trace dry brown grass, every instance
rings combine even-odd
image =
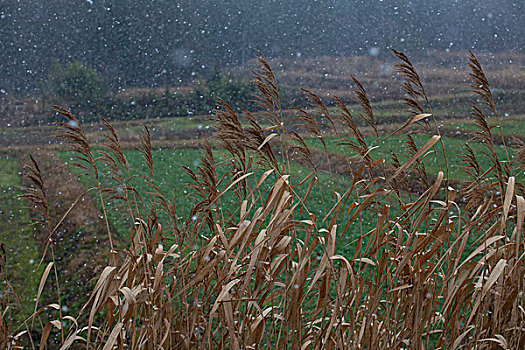
[[[268,61],[279,73],[281,86],[288,92],[290,98],[294,97],[300,100],[299,94],[295,93],[297,85],[317,92],[323,96],[338,96],[347,102],[351,97],[349,89],[352,83],[352,75],[358,76],[363,84],[367,87],[367,92],[372,101],[394,100],[403,97],[398,88],[398,82],[391,78],[395,70],[395,62],[387,56],[380,57],[362,56],[334,57],[327,56],[315,57],[298,57],[284,57],[274,58]],[[468,52],[455,52],[429,51],[427,56],[418,60],[419,72],[424,79],[429,96],[435,96],[458,93],[465,90],[465,77],[463,73],[468,56]],[[483,62],[493,88],[509,90],[522,89],[525,78],[523,67],[525,63],[525,55],[510,52],[505,54],[480,54],[478,58]],[[253,62],[249,62],[243,66],[234,68],[233,73],[240,76],[246,76],[250,72]]]
[[[427,174],[421,158],[434,156],[441,141],[426,92],[414,67],[403,53],[395,52],[410,115],[402,133],[413,123],[426,123],[429,140],[419,149],[409,136],[406,156],[380,149],[381,158],[372,157],[370,147],[382,147],[383,136],[377,129],[364,86],[355,81],[355,92],[364,110],[356,116],[365,120],[377,135],[377,144],[368,145],[343,101],[337,100],[338,114],[331,114],[320,98],[306,90],[312,108],[298,111],[305,128],[318,137],[324,145],[323,130],[328,128],[341,137],[341,142],[361,155],[358,169],[349,166],[354,183],[345,191],[323,199],[323,218],[309,211],[309,194],[319,186],[317,165],[303,139],[283,122],[281,104],[274,73],[264,57],[260,58],[261,70],[256,73],[259,101],[266,114],[255,116],[246,113],[251,126],[243,129],[237,113],[222,100],[215,114],[217,138],[229,160],[218,164],[209,145],[205,142],[201,165],[195,170],[187,169],[196,203],[189,217],[178,218],[174,199],[164,195],[156,185],[150,135],[146,129],[140,146],[150,173],[147,179],[152,196],[137,192],[133,175],[114,129],[106,122],[106,144],[101,153],[92,150],[78,121],[65,110],[59,110],[70,122],[60,124],[63,134],[79,154],[77,165],[99,179],[103,174],[95,160],[98,154],[120,190],[102,188],[98,180],[95,190],[102,206],[109,198],[120,203],[133,220],[125,246],[111,257],[96,282],[80,315],[67,316],[56,310],[54,319],[45,320],[40,308],[27,322],[26,329],[41,325],[41,336],[29,341],[31,332],[11,333],[9,343],[24,342],[45,349],[48,336],[58,330],[61,348],[113,349],[240,348],[345,349],[519,349],[525,347],[525,277],[523,229],[525,217],[524,189],[516,167],[523,166],[523,146],[518,146],[519,164],[512,158],[499,159],[494,150],[492,130],[486,126],[485,114],[497,112],[485,74],[474,56],[470,56],[472,88],[483,102],[473,102],[473,116],[480,130],[472,137],[485,144],[485,152],[466,151],[465,168],[472,180],[455,189],[448,181],[446,157],[438,174]],[[46,185],[35,161],[27,173],[34,184],[27,197],[42,209],[51,241],[56,223],[49,221]],[[349,231],[352,223],[360,221],[363,213],[373,215],[374,229],[356,232],[356,248],[351,256],[338,254],[337,244]],[[300,178],[290,170],[295,156],[311,166],[311,173]],[[43,275],[39,295],[51,271],[58,278],[53,255]],[[412,191],[408,174],[417,174],[419,192]],[[226,212],[222,201],[234,200],[237,211]],[[486,170],[479,165],[478,157],[488,157],[492,164]],[[308,186],[305,197],[297,195],[299,186]],[[219,175],[218,168],[229,169],[223,177]],[[259,120],[273,126],[263,129]],[[329,169],[331,159],[325,151]]]

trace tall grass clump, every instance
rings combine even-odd
[[[57,109],[68,121],[59,124],[60,136],[73,145],[78,157],[74,164],[95,178],[96,186],[88,190],[98,197],[112,247],[107,263],[90,288],[84,307],[75,315],[65,315],[60,307],[60,271],[54,270],[55,250],[45,250],[46,268],[39,287],[35,312],[20,329],[0,328],[9,344],[30,344],[33,348],[140,349],[216,348],[247,349],[525,349],[525,275],[523,230],[525,215],[523,176],[525,147],[517,144],[514,152],[504,143],[506,157],[499,159],[493,134],[499,132],[488,126],[487,119],[499,117],[485,72],[472,53],[469,59],[472,98],[471,117],[478,129],[465,145],[462,164],[469,180],[461,184],[448,178],[449,167],[438,123],[421,79],[411,62],[402,52],[394,51],[408,116],[406,123],[390,135],[380,133],[365,87],[354,77],[354,92],[361,109],[353,113],[339,97],[330,108],[313,91],[303,90],[311,107],[297,110],[296,125],[283,118],[278,82],[263,55],[254,79],[260,113],[238,112],[220,98],[213,117],[217,134],[211,141],[204,140],[202,157],[195,169],[186,168],[194,204],[188,217],[181,217],[174,198],[162,191],[157,184],[150,135],[146,127],[140,147],[149,176],[135,177],[114,129],[103,117],[105,144],[92,148],[78,120],[66,110]],[[41,206],[51,248],[56,222],[50,222],[45,184],[35,159],[26,173],[33,184],[25,198]],[[130,223],[127,234],[116,235],[107,219],[107,202],[124,209]],[[330,181],[327,192],[320,180],[326,171],[333,178],[333,168],[343,162],[351,185],[341,193]],[[37,302],[48,276],[56,279],[56,301],[42,308]],[[327,148],[326,133],[334,134],[347,154],[335,163]],[[405,152],[399,155],[385,146],[389,136],[406,133]],[[420,125],[428,140],[419,147],[409,131]],[[363,120],[372,129],[375,141],[365,138],[355,118]],[[306,136],[313,136],[323,145],[324,153],[307,148]],[[433,156],[441,171],[428,174],[423,159]],[[322,210],[311,211],[313,194],[319,193]],[[297,161],[308,166],[309,173],[292,171]],[[106,188],[99,179],[106,175],[114,185]],[[149,191],[139,191],[138,182],[145,182]],[[481,158],[488,158],[490,166],[483,168]]]

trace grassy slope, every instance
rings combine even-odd
[[[32,235],[29,225],[29,216],[25,201],[18,199],[17,195],[21,194],[20,185],[20,179],[18,170],[19,160],[0,155],[0,202],[0,240],[5,246],[7,254],[9,280],[20,299],[22,310],[20,314],[15,306],[10,316],[19,322],[32,313],[33,303],[42,269],[38,267],[39,255],[37,244]]]

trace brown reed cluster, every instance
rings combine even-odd
[[[452,349],[525,349],[525,243],[523,237],[525,210],[523,179],[524,145],[517,145],[516,157],[498,158],[487,117],[498,114],[488,81],[474,54],[469,59],[471,87],[477,99],[472,99],[472,117],[478,129],[466,146],[463,166],[470,179],[456,189],[449,183],[447,157],[438,160],[436,145],[442,141],[424,86],[412,62],[402,53],[394,50],[410,116],[402,127],[390,135],[380,135],[366,89],[356,78],[354,92],[362,111],[353,113],[339,97],[330,108],[314,92],[303,90],[312,107],[296,111],[300,125],[289,125],[283,117],[277,80],[264,56],[260,55],[260,69],[254,73],[260,113],[238,113],[221,99],[214,116],[219,147],[215,149],[205,139],[200,165],[195,169],[187,168],[194,205],[188,218],[178,218],[175,198],[169,198],[156,186],[150,134],[146,127],[140,147],[150,174],[147,180],[150,192],[139,193],[134,175],[111,124],[101,117],[107,142],[98,150],[91,149],[78,120],[65,110],[58,109],[69,121],[60,124],[61,136],[72,144],[78,160],[75,164],[96,178],[96,191],[107,223],[105,203],[114,200],[124,207],[130,219],[129,234],[114,244],[115,234],[108,222],[107,228],[113,254],[89,291],[89,297],[78,315],[64,315],[57,303],[38,308],[19,333],[10,334],[10,344],[27,343],[44,350],[51,334],[60,334],[59,349]],[[355,156],[345,156],[352,185],[341,193],[330,187],[330,195],[322,198],[324,213],[308,211],[312,190],[322,192],[318,162],[304,138],[309,133],[322,143],[330,171],[331,161],[327,149],[326,133],[337,135],[339,145]],[[45,185],[34,158],[27,174],[34,185],[25,197],[40,207],[52,242],[55,223],[49,222]],[[399,155],[383,146],[383,141],[416,123],[426,125],[428,139],[420,148],[409,134],[406,140],[406,155]],[[353,118],[362,118],[374,131],[377,141],[366,140]],[[435,156],[442,169],[438,174],[428,174],[422,159]],[[342,254],[337,250],[344,236],[354,237],[352,254]],[[293,163],[300,160],[310,168],[310,174],[293,173]],[[98,178],[110,175],[117,187],[104,189]],[[53,267],[53,255],[41,280],[39,296]],[[373,223],[373,228],[365,231],[359,223],[365,217]],[[225,210],[224,201],[233,201],[237,210]],[[491,167],[482,167],[480,157],[489,158]],[[45,320],[43,310],[51,311],[55,318]],[[475,142],[483,144],[481,151],[468,146]]]

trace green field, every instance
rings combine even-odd
[[[16,197],[21,194],[20,188],[19,159],[1,155],[0,160],[0,212],[0,242],[4,244],[7,255],[7,271],[9,280],[17,296],[8,294],[9,301],[13,304],[11,308],[10,317],[19,322],[30,316],[32,312],[40,275],[42,269],[38,265],[40,259],[37,244],[32,235],[26,201]],[[18,304],[22,306],[21,313],[18,308]],[[2,286],[1,294],[6,292]]]
[[[180,223],[188,217],[194,202],[190,195],[190,191],[186,184],[192,181],[181,167],[186,166],[194,171],[200,163],[201,151],[196,149],[177,149],[173,150],[153,150],[153,159],[155,175],[155,183],[165,195],[167,199],[175,198],[177,213]],[[352,178],[339,175],[331,175],[320,170],[318,173],[319,184],[316,183],[310,192],[307,201],[308,210],[315,215],[318,228],[325,228],[329,224],[323,220],[336,201],[332,192],[332,188],[342,195],[350,187]],[[144,197],[146,203],[152,200],[150,187],[146,184],[146,179],[149,179],[149,170],[144,164],[142,154],[136,150],[124,151],[135,176],[133,184],[141,195],[150,194]],[[349,253],[353,250],[347,245],[354,241],[361,231],[365,232],[376,224],[364,215],[361,220],[356,220],[349,228],[345,237],[341,239],[339,246],[340,251]],[[125,212],[120,208],[110,210],[108,216],[111,222],[121,235],[127,235],[131,223]],[[219,207],[223,215],[229,212],[233,214],[234,218],[238,218],[239,208],[233,195],[229,193],[226,197],[222,198]],[[308,168],[292,161],[290,184],[298,184],[312,172]],[[300,186],[294,186],[294,190],[300,198],[304,198],[310,181],[310,179]],[[79,179],[87,188],[95,185],[92,177],[86,176]],[[226,158],[217,149],[214,153],[216,163],[224,162]],[[350,215],[341,215],[338,220],[339,225],[345,225]],[[102,180],[103,186],[112,187],[112,181],[105,176]],[[308,219],[308,214],[304,209],[299,217],[297,209],[296,219]],[[71,154],[65,152],[60,155],[65,162],[71,161]],[[256,174],[249,177],[248,181],[256,181],[263,171],[259,170]],[[218,178],[223,175],[227,167],[219,166]],[[272,184],[274,179],[270,176],[260,188],[265,188],[265,184]],[[366,214],[374,218],[373,213]],[[78,169],[71,169],[78,174]],[[107,203],[110,208],[113,203]]]
[[[503,115],[505,116],[500,116],[501,124],[501,128],[504,135],[512,135],[521,136],[525,135],[525,115],[519,115],[509,116]],[[478,130],[476,126],[471,123],[454,121],[451,121],[446,124],[446,126],[457,129],[459,131],[465,131],[470,132]],[[497,135],[499,134],[498,123],[496,118],[492,117],[493,118],[488,119],[489,126],[495,126],[492,132]]]
[[[461,155],[466,152],[465,146],[466,140],[457,138],[444,136],[442,138],[449,166],[450,179],[459,180],[466,180],[467,178],[462,168]],[[407,161],[405,145],[406,138],[401,135],[395,135],[381,143],[381,148],[374,148],[370,153],[374,159],[378,159],[382,157],[389,158],[391,149],[398,156],[401,161]],[[423,160],[428,174],[435,175],[441,170],[445,171],[443,154],[440,142],[434,144],[438,155],[439,166],[433,153],[428,153]],[[339,144],[340,138],[333,136],[328,136],[324,138],[326,143],[328,152],[343,154],[350,156],[355,156],[357,155],[353,150],[346,146]],[[306,144],[310,147],[323,150],[324,148],[320,140],[313,137],[305,139]],[[431,137],[420,134],[413,134],[413,138],[417,146],[420,147]],[[491,166],[490,160],[482,154],[478,153],[480,166],[486,169]],[[501,146],[497,145],[495,148],[500,160],[505,160],[506,156],[505,149]],[[478,142],[469,142],[469,146],[474,150],[482,151],[486,148]],[[365,137],[366,141],[370,148],[378,145],[377,138],[371,137]],[[512,149],[509,148],[510,155],[512,156]],[[432,148],[429,152],[433,152]]]

